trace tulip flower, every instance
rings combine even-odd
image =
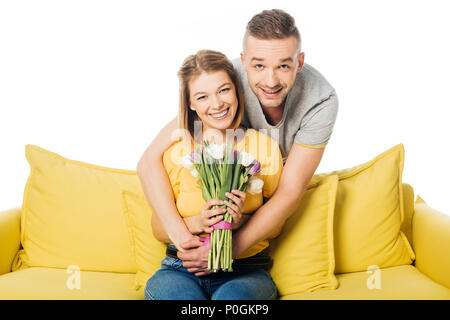
[[[196,164],[200,163],[201,159],[200,160],[200,155],[196,152],[194,151],[189,154],[189,157],[192,163],[196,163]]]
[[[225,145],[221,145],[213,143],[211,143],[206,147],[206,151],[208,152],[211,157],[217,160],[222,160],[224,155],[224,151]]]
[[[185,155],[181,160],[181,165],[185,168],[189,170],[192,170],[193,168],[193,163],[192,159],[190,155]]]
[[[251,165],[255,160],[255,159],[252,154],[244,152],[241,152],[241,164],[245,167],[247,167]]]
[[[250,168],[249,173],[252,176],[254,176],[261,171],[261,163],[259,161],[255,160],[253,163],[252,167]]]
[[[264,183],[262,180],[255,176],[253,176],[249,178],[249,179],[246,191],[251,194],[258,194],[262,192],[262,190]]]

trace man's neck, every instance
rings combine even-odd
[[[285,103],[284,101],[280,106],[276,107],[267,107],[261,106],[266,119],[266,120],[270,125],[275,126],[282,120],[284,111]]]

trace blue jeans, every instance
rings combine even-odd
[[[269,273],[265,270],[261,268],[256,268],[252,270],[240,270],[233,268],[233,272],[225,272],[221,271],[207,275],[199,277],[189,272],[183,267],[180,259],[170,256],[166,256],[161,263],[162,268],[157,271],[147,282],[145,290],[145,296],[147,300],[272,300],[277,299],[278,293],[275,285]]]

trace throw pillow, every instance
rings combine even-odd
[[[335,273],[342,273],[366,271],[369,266],[376,265],[380,268],[411,264],[415,257],[414,253],[405,235],[401,230],[401,226],[404,219],[404,210],[402,176],[404,161],[404,145],[399,144],[384,152],[368,162],[353,168],[315,175],[309,184],[313,186],[326,177],[336,174],[340,180],[336,199],[334,239],[335,257],[336,266]]]
[[[310,292],[337,288],[338,283],[334,275],[333,223],[335,203],[338,181],[337,176],[329,176],[307,189],[304,193],[299,207],[287,220],[279,237],[271,241],[270,247],[273,264],[270,273],[276,285],[281,296],[302,292]]]
[[[161,262],[166,254],[166,245],[158,240],[153,236],[151,222],[152,210],[145,197],[128,191],[124,189],[122,200],[123,210],[126,216],[130,240],[132,244],[137,270],[135,281],[135,289],[138,290],[145,286],[147,281],[157,270],[161,268]]]
[[[57,154],[33,145],[26,145],[26,154],[31,170],[24,192],[21,219],[21,240],[23,248],[16,257],[12,271],[27,267],[42,267],[65,268],[74,264],[82,270],[131,273],[136,272],[132,250],[129,240],[125,217],[122,212],[121,200],[123,187],[136,192],[142,192],[140,181],[135,171],[113,169],[67,159]]]

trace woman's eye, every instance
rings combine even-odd
[[[206,96],[201,96],[196,99],[198,100],[202,100],[206,98]]]
[[[230,88],[223,88],[223,89],[219,91],[222,93],[226,92],[230,90]]]

